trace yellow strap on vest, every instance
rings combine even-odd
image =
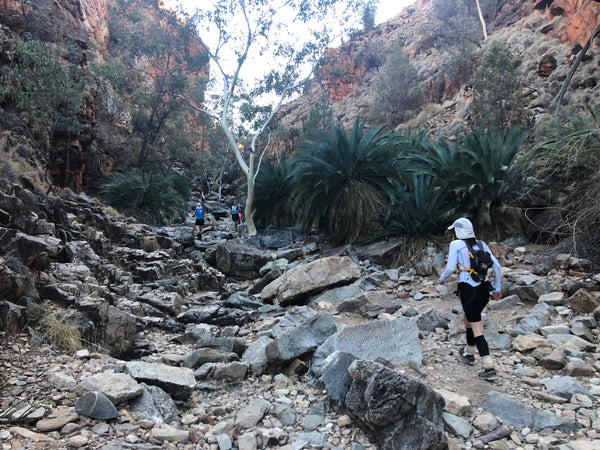
[[[468,272],[469,276],[470,275],[476,271],[473,269],[464,265],[464,264],[458,262],[457,264],[460,266],[464,267],[464,269],[461,269],[457,267],[458,272]]]

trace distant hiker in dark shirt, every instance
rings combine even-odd
[[[202,229],[205,223],[205,211],[203,207],[202,203],[197,203],[196,207],[192,214],[191,214],[193,218],[195,215],[196,234],[197,232],[196,236],[199,241],[202,237]]]

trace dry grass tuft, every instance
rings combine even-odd
[[[430,103],[425,105],[424,105],[418,115],[398,127],[400,130],[407,129],[420,129],[426,125],[433,119],[439,116],[444,114],[445,108],[441,105]]]
[[[67,353],[73,353],[82,348],[81,341],[81,335],[77,328],[67,322],[67,316],[58,312],[49,314],[43,317],[38,324],[38,330],[42,335],[45,341],[52,347],[57,350]]]
[[[45,183],[42,181],[44,170],[32,155],[36,152],[25,143],[20,141],[11,131],[0,132],[0,171],[3,175],[4,180],[11,182],[19,182],[24,178],[37,189],[44,190]]]

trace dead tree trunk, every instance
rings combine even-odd
[[[555,113],[558,109],[574,75],[581,61],[594,40],[600,33],[600,24],[595,30],[592,35],[588,40],[585,46],[580,52],[577,57],[571,69],[560,90],[555,102],[552,112]]]

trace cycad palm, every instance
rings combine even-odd
[[[147,222],[153,224],[162,224],[177,217],[183,217],[183,205],[189,194],[189,189],[186,182],[179,175],[171,175],[164,177],[155,173],[136,168],[129,171],[119,171],[114,175],[112,180],[101,187],[101,196],[107,203],[123,212],[136,215]]]
[[[277,227],[288,227],[296,224],[296,217],[292,203],[292,193],[294,185],[293,173],[294,161],[282,158],[278,164],[267,162],[262,164],[260,171],[256,178],[255,187],[255,203],[254,218],[257,226],[263,228],[269,225],[273,225]]]
[[[380,126],[364,130],[365,121],[357,119],[348,134],[342,127],[336,127],[330,135],[322,134],[319,142],[307,144],[307,152],[299,158],[296,168],[296,188],[294,192],[297,207],[305,230],[315,227],[320,231],[326,232],[338,243],[356,242],[361,236],[366,236],[380,228],[384,219],[388,214],[392,181],[396,174],[392,161],[393,143],[381,133],[385,126]]]
[[[465,174],[471,179],[469,193],[473,203],[469,206],[477,215],[477,222],[481,225],[490,226],[494,220],[494,211],[499,210],[504,218],[505,223],[510,221],[505,219],[517,219],[518,211],[509,208],[510,196],[520,190],[522,169],[518,165],[516,161],[524,142],[529,134],[529,130],[518,127],[507,130],[494,129],[484,133],[479,130],[475,130],[467,136],[461,150],[472,161],[465,169]],[[507,212],[512,212],[512,217],[507,216]]]
[[[391,231],[398,230],[402,233],[413,237],[427,237],[443,231],[454,212],[448,202],[449,192],[446,184],[441,184],[431,176],[422,174],[413,174],[408,183],[398,183],[395,192],[391,219],[389,227]]]

